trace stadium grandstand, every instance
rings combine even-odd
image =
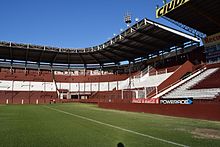
[[[146,18],[129,27],[118,35],[106,42],[100,45],[81,49],[67,48],[61,48],[28,44],[22,44],[0,41],[0,103],[5,104],[45,104],[55,102],[61,103],[72,102],[99,103],[100,107],[110,108],[113,105],[128,105],[127,109],[134,104],[139,103],[153,103],[157,107],[169,107],[162,104],[173,100],[184,99],[192,99],[194,104],[220,104],[220,83],[214,79],[219,76],[220,65],[212,62],[219,62],[219,43],[219,35],[216,36],[219,32],[220,25],[218,8],[220,7],[219,1],[215,0],[211,3],[207,0],[192,0],[184,1],[172,0],[172,1],[157,9],[157,18],[161,17],[185,29],[184,32],[153,21]],[[178,114],[172,114],[175,108],[171,107],[172,110],[166,115],[182,115],[182,113]],[[215,112],[212,119],[219,119]],[[204,46],[200,44],[200,39],[204,39]],[[193,110],[200,106],[191,105]],[[206,118],[206,116],[198,115],[197,118]],[[194,117],[187,113],[185,117]],[[143,111],[151,112],[151,110],[144,110]],[[207,109],[211,109],[211,105]]]
[[[145,147],[168,147],[172,146],[187,147],[191,146],[206,147],[220,147],[220,13],[220,0],[172,0],[168,2],[164,0],[164,6],[156,5],[156,18],[163,19],[168,24],[159,23],[148,18],[138,19],[132,25],[130,15],[126,16],[125,20],[128,24],[125,30],[121,29],[120,34],[116,35],[100,45],[86,48],[63,48],[6,41],[0,41],[0,147],[34,147],[38,146],[55,147],[84,146],[105,147],[126,147],[130,146]],[[80,15],[84,11],[80,7]],[[17,11],[11,7],[10,11]],[[25,13],[29,12],[25,8]],[[75,1],[70,4],[78,3]]]

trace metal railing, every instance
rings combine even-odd
[[[158,88],[156,88],[156,92],[148,97],[151,98],[162,92],[175,85],[183,80],[183,79],[180,79],[178,80],[177,81],[162,89],[158,91]],[[206,64],[204,65],[200,68],[194,71],[190,74],[187,76],[183,78],[185,79],[186,78],[187,78],[192,75],[196,73],[201,70],[204,70],[206,68]]]

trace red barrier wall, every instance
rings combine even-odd
[[[158,87],[158,91],[159,91],[175,82],[179,80],[184,74],[188,72],[192,72],[192,70],[193,64],[190,62],[188,61],[182,65],[179,69],[166,80],[159,85]]]
[[[183,105],[170,105],[150,104],[141,104],[123,103],[99,103],[99,107],[109,109],[113,109],[127,111],[138,112],[142,112],[156,114],[172,116],[181,117],[194,118],[198,119],[215,120],[220,121],[220,104],[203,104]]]

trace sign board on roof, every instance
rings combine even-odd
[[[205,47],[215,45],[220,43],[220,33],[218,33],[207,37],[204,39],[203,40],[204,46],[207,46]]]
[[[191,0],[173,0],[171,1],[160,8],[156,10],[156,18],[159,18],[170,12],[179,7],[190,1]]]
[[[207,37],[203,39],[204,47],[205,45],[206,60],[208,63],[219,62],[220,60],[220,33],[218,33]]]

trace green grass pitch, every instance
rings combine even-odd
[[[82,147],[116,147],[119,142],[123,143],[125,147],[151,147],[190,146],[203,147],[201,146],[220,147],[220,122],[171,117],[158,115],[111,110],[101,109],[95,105],[87,104],[56,104],[54,105],[0,105],[0,147]]]

